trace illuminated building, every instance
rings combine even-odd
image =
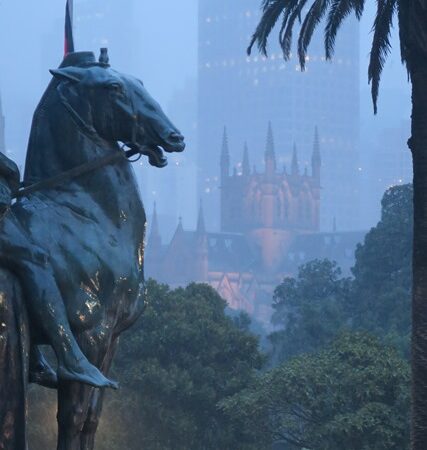
[[[327,258],[337,262],[345,274],[349,274],[354,261],[354,251],[357,244],[363,240],[364,232],[338,232],[335,228],[328,232],[319,232],[321,161],[319,137],[316,129],[311,158],[311,171],[300,172],[296,150],[292,152],[292,163],[289,171],[277,168],[277,160],[281,154],[275,150],[272,130],[269,126],[264,156],[264,170],[250,169],[248,148],[244,149],[243,163],[230,174],[229,169],[232,157],[225,132],[220,156],[221,203],[221,232],[213,232],[206,227],[205,212],[201,206],[195,231],[186,231],[181,218],[169,244],[163,244],[156,208],[152,217],[146,252],[146,275],[173,287],[184,286],[191,282],[209,283],[227,301],[230,308],[247,312],[265,325],[269,324],[273,291],[285,277],[296,274],[300,265],[312,260]]]
[[[246,55],[246,49],[260,17],[260,0],[199,0],[199,48],[198,141],[199,192],[203,199],[208,220],[218,230],[220,225],[216,212],[220,202],[220,181],[215,175],[221,131],[226,124],[230,131],[230,143],[234,147],[247,140],[250,153],[250,159],[258,165],[262,164],[263,155],[254,151],[262,147],[264,139],[263,125],[271,120],[274,124],[277,141],[288,149],[297,141],[302,169],[310,164],[312,133],[317,124],[322,131],[322,209],[320,213],[321,229],[329,228],[335,216],[341,229],[358,229],[359,165],[358,147],[359,119],[359,26],[355,20],[350,20],[342,26],[332,64],[324,59],[323,39],[318,35],[314,36],[307,63],[307,71],[301,74],[295,54],[288,63],[284,61],[273,33],[268,59],[254,51],[251,57]],[[291,164],[291,156],[287,154],[278,158],[278,167]]]
[[[120,68],[120,70],[137,75],[140,71],[140,60],[138,53],[138,47],[135,43],[139,36],[139,32],[136,26],[136,8],[134,0],[120,0],[120,2],[115,0],[76,0],[74,9],[75,19],[74,17],[76,49],[98,52],[101,47],[108,47],[111,59],[114,61],[114,67]]]

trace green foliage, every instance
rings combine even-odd
[[[377,339],[361,333],[343,333],[330,346],[318,353],[301,355],[268,372],[249,388],[229,399],[223,400],[221,407],[234,423],[239,423],[242,430],[252,430],[262,434],[265,440],[288,443],[292,449],[353,450],[404,450],[409,448],[409,396],[410,374],[409,366],[394,349],[385,346]]]
[[[108,393],[97,441],[97,450],[137,449],[158,450],[268,450],[273,440],[295,442],[294,448],[333,450],[406,450],[407,435],[409,367],[395,352],[372,337],[362,334],[348,334],[348,329],[365,330],[402,349],[407,349],[410,321],[412,212],[412,186],[393,187],[383,196],[381,221],[367,235],[363,244],[357,248],[353,279],[343,278],[337,265],[329,261],[313,261],[301,267],[297,277],[284,280],[275,290],[273,323],[280,329],[270,336],[277,360],[285,363],[261,376],[256,376],[263,363],[256,338],[250,334],[250,321],[245,313],[231,318],[225,314],[226,303],[207,285],[191,285],[184,289],[173,290],[149,281],[146,310],[140,322],[122,339],[113,374],[121,383],[122,389],[117,393]],[[55,437],[55,397],[32,388],[31,423],[31,440],[34,450],[52,447]]]
[[[315,260],[301,267],[298,274],[297,278],[287,278],[275,289],[273,307],[275,311],[272,320],[274,325],[283,327],[280,331],[273,333],[270,337],[274,347],[276,357],[281,361],[300,353],[315,351],[323,347],[333,339],[339,331],[346,326],[346,318],[345,313],[350,291],[350,279],[341,278],[341,272],[335,263],[325,260]]]
[[[382,202],[382,216],[380,222],[366,236],[363,245],[359,245],[356,251],[356,262],[353,270],[354,278],[351,309],[350,313],[352,317],[356,328],[368,330],[380,336],[384,336],[405,351],[408,349],[411,324],[412,254],[413,224],[413,189],[411,184],[390,188],[384,195]]]
[[[356,251],[356,261],[353,270],[354,279],[341,278],[341,273],[336,264],[329,261],[313,261],[301,267],[296,278],[285,279],[275,292],[273,323],[281,328],[270,336],[276,361],[283,361],[294,355],[321,349],[344,329],[363,330],[379,336],[385,341],[399,348],[404,354],[408,354],[411,323],[411,282],[412,254],[411,245],[413,233],[412,197],[413,193],[411,184],[390,188],[384,195],[382,202],[382,216],[380,222],[367,234],[363,243],[359,245]]]
[[[248,319],[244,314],[233,320],[225,314],[226,303],[210,286],[193,284],[184,289],[171,290],[150,280],[148,284],[148,298],[143,316],[136,326],[122,337],[112,376],[120,381],[122,388],[117,392],[108,392],[97,440],[97,450],[141,449],[148,450],[262,450],[255,440],[245,442],[243,434],[218,407],[219,402],[239,392],[251,383],[265,360],[258,350],[258,339],[247,331],[249,327]],[[32,424],[32,448],[41,450],[52,447],[55,437],[55,398],[36,387],[32,393],[33,403],[30,420]]]
[[[218,402],[237,393],[249,384],[264,360],[258,350],[258,339],[238,327],[225,314],[226,303],[210,286],[193,284],[184,289],[171,290],[166,286],[150,281],[148,285],[148,301],[142,320],[124,339],[115,366],[115,372],[132,395],[135,416],[127,428],[139,430],[137,439],[139,446],[129,448],[189,450],[194,449],[239,449],[240,435],[217,407]],[[249,325],[241,317],[243,328]]]

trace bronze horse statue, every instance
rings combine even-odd
[[[143,310],[145,295],[143,264],[146,217],[136,181],[130,163],[122,158],[89,173],[82,173],[67,182],[43,185],[43,180],[48,180],[72,169],[123,153],[120,142],[148,156],[152,165],[162,167],[167,163],[162,151],[181,152],[185,149],[184,138],[146,91],[142,82],[133,77],[116,72],[102,59],[98,63],[91,51],[68,54],[59,69],[52,71],[53,77],[35,112],[28,147],[23,186],[42,184],[38,190],[20,197],[11,209],[17,227],[29,233],[34,244],[48,252],[55,280],[64,302],[71,330],[86,358],[106,376],[112,363],[120,334],[135,322]],[[22,287],[24,282],[10,264],[0,269],[0,450],[26,450],[26,397],[28,377],[29,345],[46,344],[43,333],[38,333],[29,307],[32,298],[27,298]],[[92,450],[102,406],[104,391],[81,383],[58,380],[58,450]]]

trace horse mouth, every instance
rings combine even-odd
[[[140,148],[140,153],[148,157],[149,164],[155,167],[161,168],[166,167],[168,163],[167,159],[164,154],[163,148],[156,145],[150,146],[144,146]]]
[[[177,152],[181,152],[185,150],[186,145],[183,137],[179,139],[172,143],[165,143],[161,145],[147,145],[143,146],[140,150],[141,154],[146,155],[148,158],[150,165],[161,168],[167,166],[168,163],[167,158],[164,154],[164,152],[172,153]]]
[[[184,141],[184,138],[181,139],[176,141],[170,144],[166,144],[161,148],[165,149],[163,150],[169,153],[175,153],[173,152],[179,153],[184,151],[186,147],[186,145]]]

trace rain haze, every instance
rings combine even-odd
[[[13,398],[12,391],[27,395],[27,382],[58,389],[59,394],[32,385],[29,391],[29,449],[42,450],[57,448],[93,450],[97,430],[97,450],[266,450],[347,449],[409,450],[411,354],[421,362],[418,383],[426,417],[425,383],[427,343],[410,344],[413,319],[416,339],[426,337],[425,246],[427,230],[419,212],[427,209],[426,183],[413,183],[413,168],[408,143],[412,128],[411,150],[423,150],[423,112],[427,71],[417,73],[420,44],[409,52],[411,78],[402,63],[398,20],[392,26],[391,49],[381,79],[377,115],[374,111],[368,74],[376,8],[384,2],[367,0],[360,22],[353,13],[339,28],[331,60],[325,57],[324,36],[326,22],[340,17],[338,1],[323,3],[330,13],[322,16],[301,66],[296,45],[300,24],[296,24],[286,60],[278,41],[280,22],[264,32],[269,35],[266,55],[257,46],[263,35],[263,4],[287,9],[295,3],[254,0],[0,0],[0,239],[0,256],[17,235],[24,252],[9,251],[6,268],[0,263],[0,394]],[[0,397],[0,449],[22,450],[2,445],[15,429]],[[64,51],[65,4],[72,5],[75,52]],[[92,170],[58,182],[57,174],[94,164],[93,158],[104,162]],[[425,160],[414,158],[419,181],[427,177]],[[24,180],[18,189],[18,170],[7,158],[16,162],[22,179],[30,130],[31,138]],[[412,287],[420,310],[411,315]],[[107,47],[110,65],[87,54],[104,55]],[[122,388],[115,393],[91,388],[117,387],[116,379]],[[31,275],[31,300],[23,288]],[[29,372],[15,373],[28,358]],[[20,254],[24,263],[36,256],[20,273]],[[388,1],[396,10],[406,1]],[[145,85],[130,77],[117,76],[117,72],[133,75]],[[3,364],[9,353],[16,364]],[[134,157],[128,165],[123,149]],[[146,91],[162,106],[163,115]],[[255,45],[247,51],[255,30]],[[4,345],[6,333],[14,345]],[[419,88],[411,98],[411,84]],[[169,163],[163,168],[163,152]],[[48,93],[37,107],[48,85]]]
[[[188,147],[184,162],[187,172],[183,182],[186,186],[177,205],[171,205],[168,193],[168,168],[160,174],[149,168],[141,168],[140,173],[143,180],[146,206],[150,211],[155,200],[162,215],[175,224],[181,215],[190,227],[195,225],[197,208],[200,196],[196,191],[197,183],[189,184],[188,177],[197,178],[197,157],[204,142],[197,143],[195,128],[197,124],[198,30],[198,4],[197,0],[145,2],[120,1],[120,14],[111,14],[110,10],[118,7],[112,2],[80,1],[75,3],[75,31],[76,49],[98,51],[97,47],[104,45],[110,48],[111,61],[115,68],[137,75],[187,136]],[[19,161],[23,162],[33,110],[50,78],[48,69],[57,67],[62,57],[64,4],[55,0],[41,0],[37,2],[18,1],[3,1],[0,6],[1,35],[0,50],[7,69],[0,74],[0,86],[6,125],[6,137],[7,147]],[[360,215],[361,219],[355,228],[368,228],[379,216],[379,202],[381,189],[394,181],[383,176],[375,160],[381,135],[393,129],[402,147],[401,155],[394,149],[387,164],[396,165],[392,170],[394,179],[408,181],[410,174],[407,169],[410,164],[409,152],[405,149],[409,126],[410,96],[405,69],[401,66],[398,39],[394,32],[392,54],[385,68],[381,91],[378,115],[374,118],[367,79],[367,67],[372,36],[373,6],[369,3],[360,27],[360,168],[362,172]],[[85,20],[86,11],[92,3],[98,14],[107,16],[109,22],[96,26],[102,19],[89,15],[93,20]],[[219,148],[221,143],[221,129],[214,144]],[[245,53],[247,42],[242,42],[241,55]],[[163,225],[170,235],[172,225]],[[179,163],[173,157],[170,166]],[[259,123],[263,133],[266,125]],[[261,160],[263,148],[258,151]],[[395,139],[392,144],[397,147]]]

